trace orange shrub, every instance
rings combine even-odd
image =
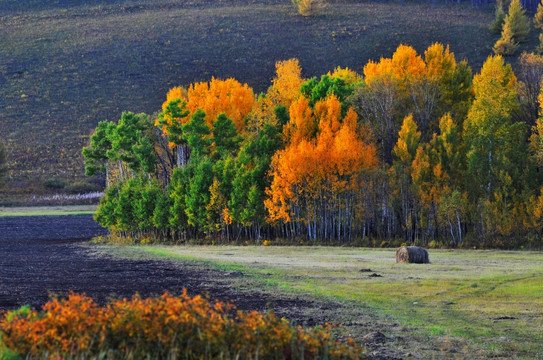
[[[280,319],[271,313],[263,315],[255,311],[249,312],[235,311],[234,305],[217,302],[213,304],[199,296],[189,297],[185,291],[178,297],[165,294],[158,298],[142,299],[138,296],[110,302],[106,307],[100,307],[90,298],[82,295],[70,294],[67,299],[53,299],[45,305],[42,312],[32,311],[16,311],[5,314],[0,321],[0,335],[6,347],[16,352],[23,357],[58,358],[85,358],[92,357],[115,358],[141,358],[228,359],[269,358],[296,359],[301,358],[358,359],[363,357],[362,350],[350,339],[345,342],[335,340],[328,327],[305,330],[301,327],[294,328],[284,319]]]

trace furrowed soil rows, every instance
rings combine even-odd
[[[0,218],[0,310],[14,309],[26,304],[39,308],[53,295],[63,295],[71,291],[87,294],[102,304],[110,297],[130,297],[136,293],[144,297],[162,294],[166,291],[178,295],[185,287],[191,295],[208,294],[211,299],[217,298],[224,301],[234,301],[238,308],[249,310],[265,310],[271,306],[278,310],[278,314],[289,312],[300,318],[299,309],[311,305],[303,300],[266,297],[255,293],[251,296],[246,294],[240,295],[228,285],[228,278],[243,276],[242,274],[208,269],[196,264],[182,264],[163,261],[140,259],[126,259],[105,255],[108,247],[92,246],[81,246],[81,242],[89,240],[94,236],[105,233],[90,216],[56,216],[12,217]]]

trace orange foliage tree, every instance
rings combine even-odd
[[[177,166],[182,166],[187,163],[190,151],[183,136],[183,128],[190,120],[192,115],[196,114],[198,109],[203,110],[205,114],[205,120],[210,129],[214,128],[213,124],[220,114],[224,114],[233,121],[238,133],[242,133],[245,129],[247,115],[252,111],[255,104],[255,99],[253,91],[247,84],[243,85],[233,78],[223,80],[212,78],[211,82],[201,82],[190,85],[188,90],[181,87],[174,87],[168,92],[166,101],[162,104],[162,111],[159,115],[156,124],[169,139],[169,147],[176,150],[177,158]]]
[[[423,58],[410,46],[400,45],[394,53],[391,58],[381,58],[379,62],[369,61],[364,68],[364,86],[359,87],[353,98],[354,105],[361,117],[370,123],[382,147],[382,156],[388,164],[392,164],[392,150],[403,119],[406,113],[411,113],[420,130],[423,141],[429,141],[433,132],[437,131],[439,118],[447,112],[451,112],[454,118],[460,120],[465,114],[468,105],[471,99],[471,71],[464,62],[457,63],[452,52],[441,44],[435,43],[426,50]]]
[[[273,157],[271,166],[272,184],[267,190],[268,197],[265,202],[271,222],[280,221],[286,224],[283,230],[290,236],[302,236],[305,232],[310,239],[324,239],[349,240],[360,226],[363,201],[360,184],[365,170],[377,168],[376,146],[367,140],[372,137],[364,133],[371,131],[367,128],[359,128],[357,124],[357,114],[350,108],[345,117],[341,118],[341,105],[336,96],[332,95],[317,102],[313,111],[308,105],[308,100],[302,97],[291,105],[290,144]]]
[[[188,95],[187,108],[192,114],[199,108],[203,110],[206,114],[206,120],[210,129],[219,114],[224,113],[227,117],[233,121],[239,134],[245,129],[245,118],[253,108],[255,101],[253,90],[246,84],[242,84],[232,78],[225,80],[220,80],[213,77],[210,82],[203,82],[192,84],[188,89]]]

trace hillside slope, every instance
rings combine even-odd
[[[55,177],[74,181],[84,177],[81,149],[87,142],[89,133],[100,120],[116,120],[124,110],[151,113],[159,109],[168,89],[177,85],[219,77],[234,77],[261,92],[269,86],[276,61],[297,56],[307,77],[323,74],[337,66],[347,66],[359,72],[368,60],[390,55],[400,43],[410,44],[420,52],[436,41],[450,45],[457,59],[467,58],[476,72],[490,52],[495,39],[486,29],[493,16],[493,8],[474,8],[466,4],[431,5],[427,3],[341,2],[330,4],[323,15],[307,19],[297,15],[289,1],[262,0],[208,1],[163,0],[159,1],[83,1],[79,0],[50,2],[26,0],[17,2],[2,0],[0,6],[0,137],[7,145],[11,174],[5,194],[40,192],[45,179]]]

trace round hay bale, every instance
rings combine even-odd
[[[425,263],[429,263],[429,258],[427,250],[421,247],[413,246],[402,246],[397,250],[396,255],[396,263],[418,263],[420,264]]]

